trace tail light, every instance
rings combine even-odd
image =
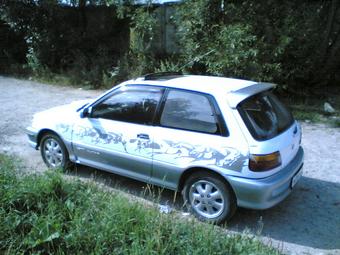
[[[256,154],[252,154],[250,155],[249,164],[249,169],[253,171],[258,172],[266,171],[272,169],[281,165],[281,159],[280,152],[278,151],[273,153],[267,154],[261,154],[263,155]]]

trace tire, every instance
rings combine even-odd
[[[217,224],[223,223],[225,221],[230,219],[234,214],[236,210],[236,200],[234,194],[228,184],[216,175],[201,171],[191,175],[186,181],[182,193],[185,204],[190,212],[194,214],[199,220]]]
[[[71,165],[71,161],[69,159],[69,155],[67,150],[64,144],[60,138],[56,135],[52,134],[47,134],[42,137],[40,144],[40,147],[41,155],[45,163],[48,167],[49,168],[54,169],[58,169],[60,168],[64,170],[68,169]]]

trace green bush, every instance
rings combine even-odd
[[[62,5],[55,1],[21,1],[0,2],[0,34],[9,36],[8,25],[17,34],[26,39],[26,46],[18,46],[8,39],[4,45],[8,48],[0,52],[0,58],[10,61],[9,65],[17,69],[17,48],[27,52],[21,55],[27,56],[27,66],[36,76],[54,80],[56,76],[67,76],[70,83],[92,87],[109,86],[126,79],[161,70],[174,69],[185,66],[184,71],[191,73],[220,75],[272,82],[282,85],[281,89],[287,89],[301,95],[309,95],[325,93],[324,87],[338,86],[340,79],[339,71],[340,65],[340,41],[339,32],[340,2],[335,0],[329,1],[321,1],[229,0],[187,0],[165,7],[151,4],[137,5],[130,1],[89,1],[88,5],[80,6],[81,1],[72,1],[73,6]],[[178,47],[171,53],[165,45],[166,31],[161,30],[169,24],[173,25],[175,36],[169,36],[178,39]],[[176,8],[168,13],[167,8]]]
[[[221,7],[221,1],[194,0],[194,4],[192,1],[185,1],[183,6],[180,6],[177,18],[184,58],[196,60],[196,64],[199,63],[201,67],[201,72],[231,77],[235,77],[251,79],[259,81],[273,81],[282,73],[281,58],[284,51],[284,44],[274,45],[270,48],[263,35],[256,30],[257,23],[253,20],[248,20],[255,18],[250,10],[247,15],[245,9],[251,10],[252,6],[251,1],[245,1],[238,3],[232,1]],[[270,50],[270,58],[266,58]]]
[[[36,78],[52,82],[62,80],[58,77],[67,77],[67,83],[97,88],[103,86],[105,76],[105,83],[109,83],[110,73],[113,67],[117,65],[119,58],[128,50],[129,28],[129,20],[119,15],[120,11],[116,5],[107,6],[94,4],[81,7],[79,1],[73,1],[73,5],[60,4],[56,1],[8,1],[0,4],[0,34],[1,32],[1,23],[4,23],[24,38],[27,46],[26,55],[26,67],[31,70],[31,74]],[[15,44],[10,46],[17,47]]]
[[[237,1],[203,0],[191,0],[179,5],[176,17],[176,22],[183,54],[183,58],[187,61],[196,59],[195,63],[199,68],[192,67],[193,71],[201,73],[209,73],[226,76],[273,82],[300,93],[311,94],[315,88],[321,88],[325,86],[336,86],[340,81],[337,74],[340,67],[340,59],[333,54],[340,55],[340,39],[334,35],[339,31],[339,26],[335,24],[340,12],[340,2],[336,1],[287,1],[281,2],[273,0],[268,1],[248,0]]]
[[[276,250],[266,247],[254,238],[237,235],[228,235],[216,226],[178,219],[175,215],[160,214],[156,209],[147,207],[141,203],[133,202],[118,194],[102,190],[94,184],[86,184],[78,180],[72,181],[65,180],[59,172],[49,172],[39,175],[28,175],[19,177],[11,158],[0,154],[0,254],[7,254],[279,254]]]

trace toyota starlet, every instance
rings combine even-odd
[[[175,73],[158,73],[127,81],[111,89],[95,100],[84,102],[77,102],[57,107],[35,114],[31,126],[27,128],[29,143],[36,149],[40,149],[43,160],[49,168],[67,168],[73,163],[85,165],[177,191],[182,193],[186,205],[195,216],[202,220],[216,223],[220,223],[230,218],[238,207],[257,209],[265,209],[274,206],[287,197],[301,177],[304,153],[301,144],[301,128],[290,112],[272,92],[274,85],[266,83],[220,77],[187,75],[182,75]]]

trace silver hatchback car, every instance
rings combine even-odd
[[[170,189],[182,192],[185,203],[193,214],[202,220],[220,223],[231,217],[238,206],[255,209],[266,209],[278,204],[291,192],[302,174],[304,152],[301,146],[301,128],[287,109],[271,91],[274,85],[243,80],[207,76],[181,75],[169,73],[148,75],[144,77],[122,83],[91,102],[75,102],[68,105],[57,107],[35,114],[31,126],[26,129],[30,144],[36,149],[40,149],[43,160],[51,168],[67,168],[70,163],[78,163],[107,171]]]

